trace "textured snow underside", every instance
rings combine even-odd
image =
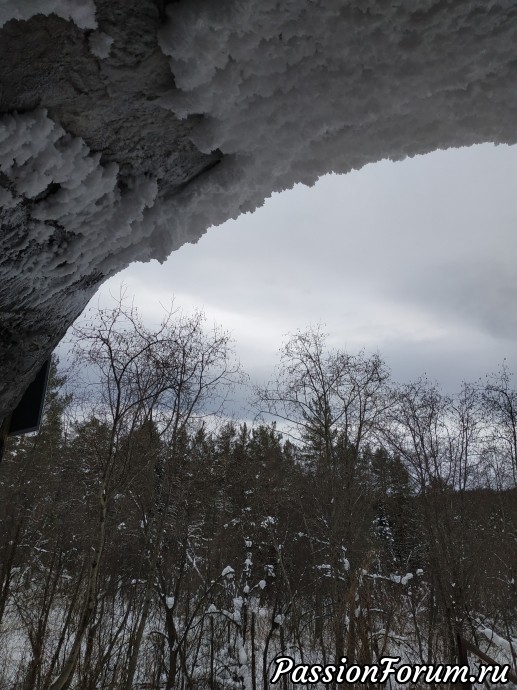
[[[171,77],[153,103],[174,122],[185,118],[191,140],[202,154],[217,152],[221,162],[173,192],[162,169],[151,165],[144,171],[104,160],[103,149],[91,152],[86,131],[67,132],[45,107],[21,114],[9,113],[0,117],[0,202],[3,208],[2,251],[0,258],[0,299],[2,326],[9,340],[9,320],[13,314],[38,313],[33,328],[44,333],[18,380],[20,389],[14,392],[12,379],[0,394],[0,415],[10,406],[63,329],[59,313],[67,322],[82,309],[98,282],[135,260],[164,259],[172,250],[197,239],[208,227],[258,207],[268,195],[299,183],[312,184],[327,171],[346,172],[384,158],[398,159],[440,148],[486,142],[513,143],[517,141],[517,12],[514,2],[420,0],[412,3],[375,1],[289,0],[280,3],[270,0],[183,0],[169,5],[166,19],[153,38],[170,61]],[[0,25],[11,18],[28,19],[30,14],[55,12],[84,30],[98,28],[91,4],[58,0],[31,2],[0,0]],[[110,66],[111,54],[124,49],[101,22],[106,51],[95,51],[100,63]]]
[[[95,11],[95,6],[93,0],[0,0],[0,28],[12,19],[21,20],[26,20],[38,14],[47,15],[54,14],[68,20],[74,21],[80,28],[87,29],[91,29],[96,28]]]

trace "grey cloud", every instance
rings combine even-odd
[[[514,183],[517,166],[517,147],[495,147],[486,145],[468,149],[440,151],[400,163],[383,162],[342,177],[326,176],[313,188],[298,187],[272,198],[256,212],[212,229],[195,245],[186,245],[172,255],[163,266],[135,264],[111,282],[112,290],[125,278],[129,290],[143,295],[143,306],[148,312],[153,301],[168,300],[174,292],[180,304],[204,306],[208,314],[233,330],[245,366],[257,377],[273,367],[283,333],[324,321],[336,344],[350,349],[379,348],[399,380],[414,378],[426,371],[449,387],[463,378],[472,379],[496,368],[503,357],[513,357],[517,328],[516,232],[517,208]]]

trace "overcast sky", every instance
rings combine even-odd
[[[474,380],[496,368],[505,357],[516,371],[517,313],[517,192],[517,147],[484,145],[469,148],[441,151],[395,163],[385,161],[344,176],[327,175],[312,188],[300,186],[269,198],[261,209],[209,230],[197,245],[185,245],[163,263],[134,264],[101,287],[100,302],[105,305],[123,281],[148,320],[159,320],[160,302],[167,304],[174,294],[177,305],[186,308],[203,307],[208,317],[232,331],[240,360],[253,379],[271,375],[284,334],[319,322],[325,324],[333,345],[355,352],[362,348],[382,354],[397,381],[409,381],[424,373],[452,393],[463,380]]]

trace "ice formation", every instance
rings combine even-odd
[[[509,81],[509,62],[517,57],[515,5],[511,0],[444,3],[437,0],[386,3],[379,0],[290,0],[281,3],[271,0],[192,0],[168,6],[169,21],[159,34],[160,47],[169,58],[176,85],[160,102],[182,118],[201,112],[205,117],[192,133],[193,141],[204,153],[218,149],[226,155],[212,182],[208,179],[189,219],[193,232],[201,215],[206,226],[254,209],[272,192],[283,190],[299,182],[310,185],[328,171],[344,173],[383,158],[399,159],[438,148],[490,140],[496,142],[515,141],[515,128],[511,123],[517,101]],[[506,82],[506,104],[497,112],[494,105],[500,99],[502,82]]]
[[[135,248],[140,244],[139,252],[147,252],[149,243],[148,230],[154,226],[146,221],[146,216],[152,209],[157,192],[157,181],[149,177],[119,179],[118,166],[114,163],[103,165],[100,161],[101,154],[91,152],[83,140],[67,133],[42,110],[29,113],[0,116],[0,195],[2,230],[0,237],[0,367],[2,384],[0,388],[0,416],[9,409],[33,378],[43,358],[49,354],[68,326],[80,313],[102,279],[115,272],[134,257]]]
[[[34,288],[47,299],[81,277],[99,272],[106,276],[116,270],[120,257],[126,252],[126,261],[130,260],[140,238],[145,252],[147,236],[146,210],[152,207],[157,193],[157,182],[151,179],[134,180],[123,193],[117,183],[118,169],[117,164],[101,165],[99,153],[92,154],[82,139],[69,135],[41,109],[32,113],[7,115],[0,118],[0,168],[4,181],[0,186],[4,210],[4,223],[18,229],[18,235],[8,250],[4,236],[0,268],[3,280],[0,289],[0,297],[5,300],[8,294],[14,295],[19,306],[27,298],[33,307]],[[19,281],[29,273],[34,277],[22,290]],[[17,222],[22,214],[24,218],[23,226]]]

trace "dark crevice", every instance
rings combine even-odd
[[[216,155],[219,157],[217,159],[210,162],[206,166],[180,185],[178,185],[174,191],[174,194],[180,193],[193,182],[211,170],[219,164],[223,160],[223,155],[221,151],[217,149],[210,155]]]

